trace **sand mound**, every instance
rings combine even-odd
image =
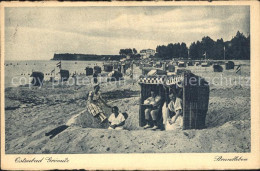
[[[109,104],[112,106],[118,106],[121,113],[127,113],[128,117],[125,124],[124,128],[128,130],[132,130],[139,129],[138,113],[139,109],[139,97],[135,97],[140,95],[138,91],[124,90],[114,90],[116,91],[104,92],[102,96],[107,102]],[[79,126],[83,128],[102,128],[107,129],[109,125],[107,120],[103,123],[99,122],[101,121],[99,117],[94,117],[87,111],[77,117],[76,121],[74,125]],[[104,115],[108,118],[112,112],[112,110],[104,105],[101,107],[104,112]]]
[[[109,125],[108,124],[107,119],[105,122],[101,123],[101,121],[99,117],[97,116],[98,117],[93,117],[93,115],[92,115],[88,112],[84,112],[84,113],[77,117],[77,118],[74,124],[72,125],[77,126],[84,128],[100,128],[107,129]],[[107,115],[106,115],[107,117],[109,116]]]

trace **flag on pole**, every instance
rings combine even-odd
[[[236,73],[240,72],[241,74],[241,65],[238,65],[237,69],[236,67]]]
[[[225,54],[226,56],[225,52],[226,54],[225,49],[225,44],[224,47],[224,61],[225,59]]]
[[[61,61],[57,63],[56,66],[60,68],[61,68]]]

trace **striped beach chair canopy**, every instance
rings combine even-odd
[[[157,84],[172,85],[179,84],[184,81],[184,76],[182,75],[169,75],[171,76],[163,75],[156,75],[154,76],[141,76],[139,79],[139,84]]]

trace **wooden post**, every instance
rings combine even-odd
[[[142,84],[139,84],[141,88],[140,98],[139,105],[139,126],[142,127],[143,126],[142,123],[142,107],[143,95],[144,91],[143,93],[143,88]]]
[[[187,92],[186,88],[187,88],[185,80],[187,77],[186,73],[185,75],[184,73],[184,79],[183,94],[183,129],[184,131],[187,127],[186,126],[186,90]]]

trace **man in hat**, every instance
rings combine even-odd
[[[151,126],[153,130],[154,130],[158,128],[157,119],[157,117],[159,110],[161,102],[161,96],[157,95],[156,95],[154,91],[151,91],[151,97],[148,98],[144,101],[144,105],[147,105],[147,109],[145,109],[145,114],[146,126],[145,124],[144,129],[151,128]],[[153,128],[151,125],[149,121],[150,117],[152,118],[153,122]]]

